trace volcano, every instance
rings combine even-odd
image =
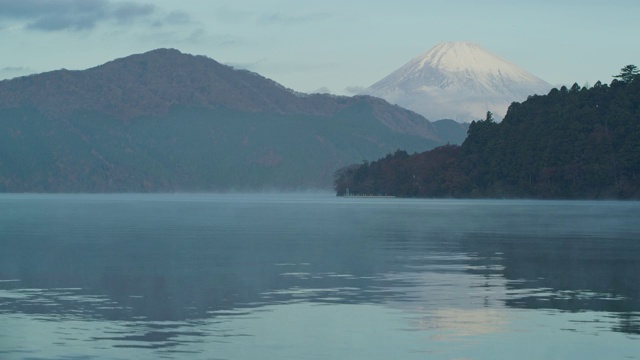
[[[405,65],[363,91],[362,95],[369,95],[382,98],[390,102],[414,111],[431,120],[444,119],[452,119],[462,123],[485,117],[487,111],[491,111],[497,120],[503,118],[511,102],[523,102],[529,95],[540,94],[547,94],[552,87],[550,84],[515,65],[501,58],[476,44],[468,42],[446,42],[438,45],[411,60]]]

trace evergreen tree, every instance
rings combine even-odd
[[[495,122],[493,115],[494,114],[490,111],[487,111],[485,121],[488,122]]]
[[[627,65],[621,69],[620,74],[612,76],[615,78],[619,79],[624,82],[626,83],[630,83],[631,82],[638,77],[638,74],[640,74],[640,70],[635,65],[629,64],[631,65]]]

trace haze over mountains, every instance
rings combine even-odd
[[[515,101],[522,102],[529,96],[535,94],[546,94],[553,88],[550,84],[475,44],[467,42],[445,42],[416,57],[400,68],[363,91],[362,94],[375,96],[414,111],[431,120],[442,119],[453,119],[462,123],[484,118],[487,111],[491,111],[497,119],[503,118],[510,104]]]
[[[161,49],[116,60],[84,71],[59,70],[0,82],[0,191],[102,192],[107,191],[204,191],[238,189],[279,189],[330,188],[334,170],[345,165],[379,157],[396,150],[423,151],[445,143],[460,143],[466,135],[466,128],[451,121],[429,122],[418,114],[369,96],[345,97],[319,94],[309,95],[297,93],[255,73],[231,68],[206,57],[184,54],[176,50]]]

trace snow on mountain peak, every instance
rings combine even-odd
[[[504,116],[509,105],[514,101],[524,101],[529,95],[546,93],[551,89],[551,85],[509,62],[495,55],[476,44],[469,42],[446,42],[437,45],[424,53],[416,57],[400,68],[365,90],[363,94],[377,96],[417,112],[433,120],[444,118],[449,118],[460,121],[469,121],[483,118],[487,111],[492,111],[498,119]]]
[[[415,58],[411,61],[416,62],[421,67],[427,65],[449,71],[461,71],[473,67],[479,70],[492,71],[495,67],[495,63],[501,60],[475,44],[467,42],[447,42],[439,44],[428,51]]]

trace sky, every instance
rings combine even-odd
[[[483,0],[325,0],[321,1],[275,0],[0,0],[0,80],[60,69],[79,70],[90,68],[114,59],[159,48],[174,48],[193,55],[204,55],[224,64],[256,72],[294,90],[302,92],[326,92],[341,95],[352,95],[376,82],[435,45],[447,41],[471,41],[556,86],[577,84],[590,86],[599,80],[607,84],[627,64],[640,64],[640,47],[636,38],[640,33],[640,0]]]

